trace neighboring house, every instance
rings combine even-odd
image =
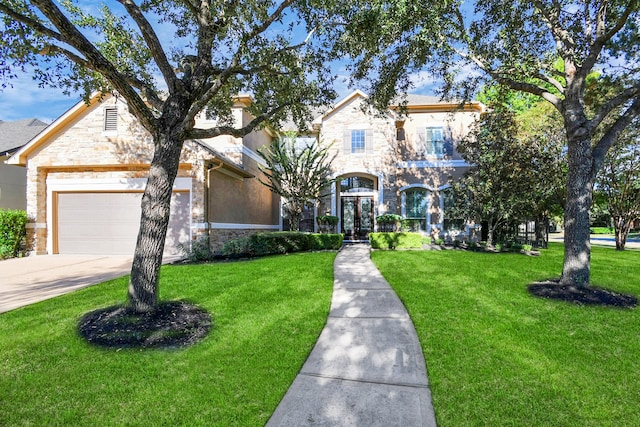
[[[12,154],[25,145],[35,136],[48,126],[47,124],[37,119],[24,119],[26,120],[12,121],[8,122],[0,121],[0,209],[15,209],[26,210],[26,168],[4,163]]]
[[[108,96],[101,100],[95,95],[88,104],[81,102],[65,113],[9,159],[9,164],[27,166],[27,213],[36,222],[31,225],[34,251],[39,254],[77,253],[88,254],[133,254],[140,220],[140,201],[146,182],[153,149],[151,137],[128,111],[127,103],[120,97]],[[171,215],[165,248],[166,254],[178,254],[180,244],[189,245],[192,240],[209,236],[213,250],[220,249],[223,241],[261,231],[280,229],[280,200],[254,177],[259,173],[257,148],[272,141],[272,136],[267,130],[253,132],[242,139],[225,136],[207,140],[186,141],[181,156],[179,169],[173,190]],[[252,100],[248,97],[239,97],[234,108],[235,125],[244,125],[251,119],[242,107]],[[212,125],[203,117],[197,121],[201,126]]]
[[[347,240],[360,240],[376,229],[375,217],[384,213],[400,214],[409,228],[427,234],[440,233],[443,238],[446,233],[457,234],[459,230],[468,233],[471,228],[459,219],[446,217],[446,208],[451,202],[450,183],[463,175],[469,167],[456,151],[457,143],[467,135],[471,125],[484,110],[483,104],[474,102],[461,105],[441,102],[435,97],[408,94],[406,110],[402,111],[399,107],[392,107],[384,115],[364,113],[363,106],[367,95],[356,90],[312,123],[322,144],[333,144],[332,149],[337,155],[333,163],[334,177],[341,178],[332,186],[331,195],[321,202],[315,213],[320,215],[331,214],[339,217],[339,231],[345,233]]]

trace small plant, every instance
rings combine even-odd
[[[523,251],[526,252],[531,252],[533,247],[531,244],[524,244],[523,247]]]
[[[443,246],[445,243],[444,239],[440,238],[436,238],[438,239],[435,239],[435,244],[441,246]]]
[[[503,244],[501,243],[497,243],[494,247],[497,252],[501,252],[503,249]]]
[[[324,215],[322,216],[318,216],[316,220],[319,227],[321,233],[328,233],[335,232],[335,228],[339,221],[339,217],[330,215]]]
[[[397,231],[401,223],[402,219],[401,215],[393,214],[385,214],[376,217],[376,222],[378,226],[380,232],[392,232]]]

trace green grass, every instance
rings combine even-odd
[[[619,309],[579,306],[532,297],[525,288],[530,282],[559,276],[562,264],[562,245],[552,245],[538,257],[529,257],[517,254],[491,254],[456,251],[374,252],[373,259],[405,304],[415,324],[426,360],[438,426],[640,426],[640,370],[637,365],[640,352],[640,309]],[[640,295],[640,251],[630,251],[621,253],[609,248],[592,248],[592,283],[621,292]]]
[[[174,266],[164,266],[161,272],[160,291],[162,300],[188,300],[208,310],[213,316],[214,326],[209,336],[202,342],[183,350],[105,350],[88,345],[76,334],[76,325],[80,316],[88,311],[122,302],[126,294],[127,278],[117,279],[64,296],[0,315],[0,425],[24,426],[81,425],[91,426],[124,425],[255,426],[264,425],[295,377],[319,336],[328,315],[333,281],[333,253],[323,252],[264,258],[246,262]]]
[[[605,227],[590,227],[590,233],[593,234],[612,234],[614,233],[614,229],[613,228]]]

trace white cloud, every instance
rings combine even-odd
[[[11,86],[5,88],[0,91],[0,120],[9,121],[30,118],[37,118],[48,123],[53,121],[78,102],[80,97],[71,97],[63,95],[61,89],[47,88],[40,88],[37,82],[33,81],[30,76],[26,74],[22,74],[17,78],[10,81]]]

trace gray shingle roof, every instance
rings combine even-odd
[[[0,121],[0,155],[6,152],[11,152],[25,145],[49,125],[37,119],[34,118],[8,122]]]

